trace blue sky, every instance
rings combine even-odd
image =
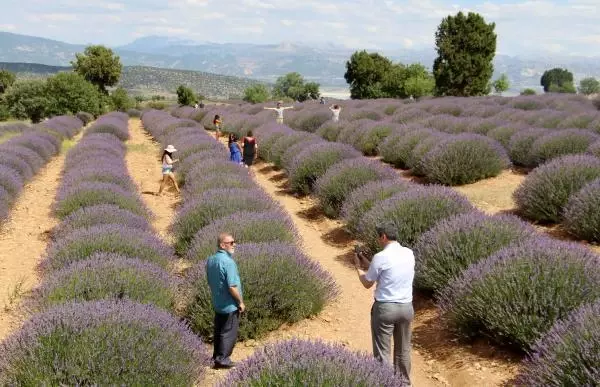
[[[200,41],[225,42],[277,43],[284,41],[303,42],[332,42],[349,47],[387,50],[394,49],[433,49],[435,31],[441,19],[460,10],[480,12],[489,22],[495,22],[498,36],[497,50],[499,54],[515,55],[534,54],[600,56],[600,0],[574,0],[570,1],[532,0],[491,1],[465,0],[461,1],[445,0],[329,0],[143,0],[20,0],[1,5],[0,30],[44,37],[80,44],[95,43],[116,46],[128,43],[136,38],[151,35],[171,36]]]

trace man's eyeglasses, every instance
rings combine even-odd
[[[230,244],[232,245],[236,243],[234,239],[233,241],[227,241],[221,242],[225,244]]]

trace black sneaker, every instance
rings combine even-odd
[[[228,369],[233,368],[237,365],[233,362],[231,362],[224,364],[218,363],[214,363],[214,368],[217,369]]]

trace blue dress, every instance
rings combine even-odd
[[[241,152],[239,147],[236,143],[232,142],[229,146],[230,154],[230,161],[234,162],[238,164],[242,163],[242,157]]]

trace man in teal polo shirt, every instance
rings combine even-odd
[[[245,311],[242,295],[242,288],[237,266],[232,257],[235,250],[235,241],[229,233],[221,233],[218,238],[218,251],[212,256],[208,258],[206,265],[207,280],[211,291],[213,308],[215,312],[214,327],[214,346],[213,359],[215,368],[232,368],[234,364],[230,358],[237,340],[239,324],[239,315]]]

